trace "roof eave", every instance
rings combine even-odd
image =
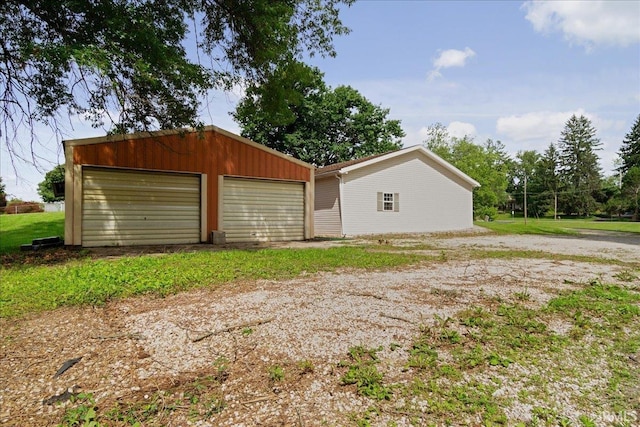
[[[416,151],[420,152],[427,157],[463,180],[473,187],[480,187],[480,183],[467,175],[431,151],[420,145],[415,145],[415,146],[404,148],[370,160],[345,167],[340,170],[341,173],[347,173],[354,170],[372,165],[373,164],[384,161]]]

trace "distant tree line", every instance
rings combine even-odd
[[[479,182],[482,186],[474,190],[474,213],[476,217],[495,216],[499,209],[524,211],[524,206],[528,216],[539,217],[548,214],[570,216],[590,216],[597,213],[618,217],[630,212],[634,220],[639,220],[640,176],[640,115],[623,141],[619,154],[617,174],[609,177],[603,177],[597,153],[601,145],[591,121],[583,115],[573,115],[566,123],[557,143],[551,143],[543,153],[532,150],[518,152],[514,159],[507,155],[501,142],[489,139],[482,145],[475,144],[472,138],[466,136],[462,138],[450,137],[445,127],[438,123],[430,126],[425,146]]]

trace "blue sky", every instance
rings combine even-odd
[[[479,144],[488,138],[503,141],[509,153],[533,149],[541,151],[558,139],[566,121],[573,114],[583,114],[592,120],[603,145],[599,153],[604,174],[612,174],[614,159],[624,137],[640,113],[640,1],[556,1],[552,2],[480,1],[361,1],[343,10],[342,20],[353,32],[335,40],[337,58],[314,58],[309,62],[325,72],[325,80],[330,86],[351,85],[374,103],[390,109],[390,118],[399,119],[407,135],[403,141],[405,146],[419,144],[425,139],[427,127],[437,122],[444,124],[453,136],[471,135]],[[43,126],[39,133],[44,144],[38,150],[43,159],[40,169],[18,161],[18,177],[2,151],[1,173],[9,194],[25,199],[39,199],[35,189],[44,172],[64,159],[52,132]],[[202,121],[239,133],[239,127],[229,116],[241,94],[241,88],[234,93],[213,93],[201,109]],[[102,135],[104,130],[91,128],[73,120],[63,135],[68,139]]]

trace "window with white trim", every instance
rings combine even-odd
[[[394,212],[399,212],[399,193],[377,192],[377,211]]]
[[[383,210],[386,211],[393,211],[394,202],[393,193],[383,193]]]

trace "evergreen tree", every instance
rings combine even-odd
[[[593,194],[599,189],[601,178],[600,174],[599,159],[595,151],[599,149],[601,142],[596,136],[596,131],[589,119],[582,115],[580,116],[573,115],[567,122],[558,142],[558,146],[560,165],[560,174],[561,182],[564,188],[563,195],[560,199],[562,209],[566,214],[589,215],[595,210],[596,204]]]
[[[631,168],[635,166],[640,167],[640,116],[639,114],[630,132],[625,136],[619,154],[622,161],[622,164],[619,169],[622,174],[624,174]]]
[[[559,171],[560,161],[558,151],[553,143],[552,142],[543,154],[539,167],[539,175],[544,192],[543,194],[551,206],[553,206],[554,215],[554,219],[557,219],[558,200],[558,196],[561,186],[560,169]]]

